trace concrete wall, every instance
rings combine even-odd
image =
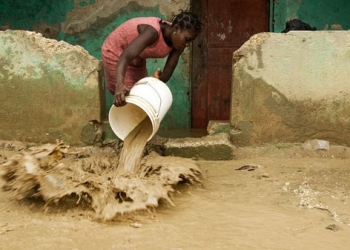
[[[337,144],[350,145],[350,86],[349,82],[350,76],[350,31],[300,31],[283,34],[269,33],[261,33],[254,36],[242,46],[239,50],[234,53],[232,104],[230,123],[233,128],[232,133],[232,138],[234,142],[241,145],[286,142],[300,142],[309,139],[325,139]]]
[[[102,69],[100,61],[90,55],[86,50],[79,46],[73,46],[65,42],[45,38],[39,33],[15,30],[0,31],[0,98],[1,102],[0,115],[0,140],[19,140],[29,142],[54,142],[58,139],[70,144],[80,144],[82,127],[90,120],[100,120],[100,88]]]

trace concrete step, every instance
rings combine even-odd
[[[187,158],[192,158],[202,160],[211,160],[215,161],[220,160],[232,160],[234,155],[233,154],[234,147],[231,143],[229,134],[223,133],[219,133],[214,135],[210,135],[198,138],[189,137],[183,138],[169,138],[164,145],[164,154],[166,155],[177,156]]]

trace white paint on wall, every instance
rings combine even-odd
[[[100,61],[89,54],[85,49],[80,46],[73,46],[63,41],[59,41],[45,38],[39,33],[29,31],[11,30],[0,31],[0,57],[3,63],[2,69],[6,71],[9,77],[16,76],[25,79],[41,79],[48,72],[60,71],[68,83],[75,85],[83,84],[86,86],[97,86],[97,79],[98,75],[96,69],[100,69]]]
[[[339,98],[345,94],[350,94],[350,31],[293,31],[285,34],[271,33],[264,33],[256,34],[239,49],[234,55],[241,57],[236,67],[239,67],[254,78],[261,78],[267,83],[275,88],[289,99],[302,100],[310,99],[319,100]]]
[[[224,41],[226,38],[226,34],[224,33],[218,33],[217,36],[221,41]]]

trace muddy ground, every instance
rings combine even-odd
[[[113,221],[103,222],[95,220],[93,211],[83,204],[76,205],[67,201],[50,207],[44,211],[43,202],[39,200],[30,200],[16,201],[11,199],[9,192],[0,191],[0,249],[122,249],[170,249],[174,250],[187,249],[274,249],[278,250],[287,249],[350,249],[350,149],[346,147],[331,145],[329,150],[304,149],[300,144],[287,144],[253,148],[239,148],[235,150],[235,159],[230,161],[197,161],[203,173],[202,185],[179,184],[173,196],[174,207],[163,201],[157,208],[116,217]],[[11,147],[7,144],[0,149],[0,163],[4,162],[12,155],[16,153],[16,145]]]

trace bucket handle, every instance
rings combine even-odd
[[[152,85],[147,82],[140,82],[137,84],[146,84],[150,86],[157,94],[159,98],[160,102],[157,114],[157,117],[159,117],[159,115],[162,103],[162,99],[157,91]]]

